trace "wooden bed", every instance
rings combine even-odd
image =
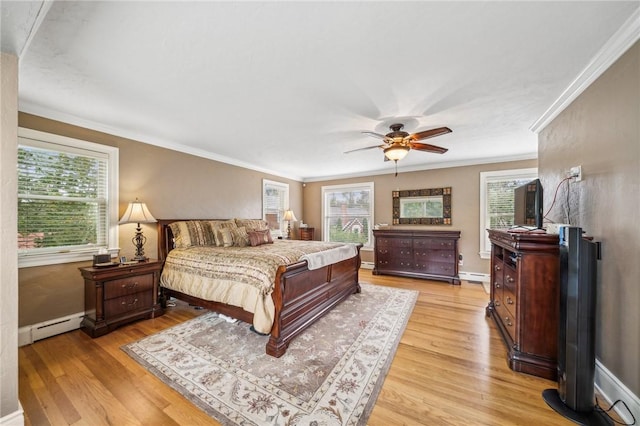
[[[286,351],[291,340],[340,302],[354,293],[360,293],[358,273],[361,264],[360,251],[361,245],[358,244],[356,257],[316,269],[310,270],[305,261],[279,267],[277,271],[273,291],[271,295],[275,306],[275,317],[266,348],[266,353],[275,357],[281,357]],[[240,320],[252,324],[253,314],[239,307],[218,302],[205,300],[163,287],[161,300],[165,301],[169,296]],[[171,219],[169,220],[158,220],[158,251],[159,259],[164,261],[173,247],[173,237],[171,229],[168,225],[173,222],[196,219]],[[221,220],[219,219],[198,219],[202,220]]]

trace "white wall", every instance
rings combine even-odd
[[[18,58],[12,54],[0,53],[0,195],[0,425],[17,425],[25,423],[18,399],[18,346],[17,341],[18,321],[17,241],[17,172],[16,168],[17,150],[18,86]]]

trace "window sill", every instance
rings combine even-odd
[[[49,253],[23,253],[18,255],[18,267],[21,268],[41,266],[78,262],[89,261],[93,261],[93,255],[98,254],[98,249],[94,248],[89,250]],[[119,248],[110,248],[106,252],[113,257],[118,256]]]

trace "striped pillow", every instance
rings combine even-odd
[[[173,234],[174,248],[186,248],[194,246],[215,246],[216,242],[215,238],[214,231],[209,221],[204,221],[193,220],[189,221],[180,221],[169,224],[169,226]]]
[[[264,244],[272,244],[273,242],[271,235],[270,230],[266,229],[266,230],[253,231],[249,231],[248,234],[249,242],[251,246],[258,246]]]

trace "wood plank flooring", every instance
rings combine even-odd
[[[433,281],[372,275],[369,270],[361,270],[360,282],[419,290],[420,295],[368,423],[372,425],[573,425],[546,405],[541,396],[543,389],[556,387],[555,382],[511,371],[507,365],[505,347],[493,322],[484,316],[488,297],[481,285],[464,282],[460,287]],[[201,314],[203,311],[180,305],[159,318],[135,322],[97,339],[92,339],[79,330],[52,337],[19,349],[19,393],[27,425],[214,425],[219,424],[144,369],[120,350],[121,346]]]

